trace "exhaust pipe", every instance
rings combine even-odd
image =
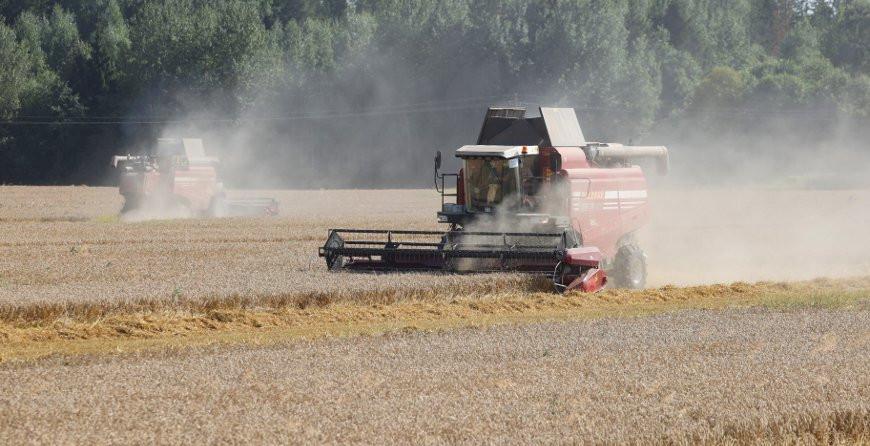
[[[619,160],[626,160],[640,158],[654,158],[657,163],[657,170],[660,175],[666,175],[669,170],[669,159],[667,146],[625,146],[621,144],[609,143],[590,147],[593,154],[592,159],[596,161]]]

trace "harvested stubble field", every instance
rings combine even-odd
[[[450,443],[665,443],[749,444],[756,443],[829,444],[868,443],[870,433],[870,307],[840,309],[688,311],[643,318],[612,318],[583,322],[556,322],[306,342],[281,345],[86,359],[59,359],[25,366],[0,368],[0,442],[7,444],[36,443],[160,443],[363,443],[367,444]]]
[[[656,220],[639,235],[648,252],[653,290],[565,296],[550,295],[547,282],[518,275],[329,274],[316,253],[330,227],[433,229],[439,197],[432,191],[266,191],[283,203],[280,217],[122,223],[114,217],[122,202],[115,189],[0,187],[0,363],[0,396],[0,440],[50,442],[177,442],[199,438],[230,442],[249,440],[376,441],[380,433],[402,441],[560,441],[568,437],[612,441],[678,440],[781,440],[804,434],[803,440],[868,440],[868,298],[870,291],[870,191],[660,191],[653,196]],[[805,280],[798,283],[703,285],[738,280]],[[679,358],[682,373],[667,379],[668,358]],[[353,339],[310,342],[301,340],[336,335]],[[679,310],[690,311],[650,318],[643,316]],[[858,278],[805,281],[820,276]],[[470,326],[495,328],[451,331]],[[389,405],[405,410],[391,415]],[[278,344],[268,349],[250,344]]]

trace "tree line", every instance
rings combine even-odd
[[[226,132],[254,127],[270,135],[247,138],[243,149],[262,154],[266,144],[287,151],[301,145],[315,152],[291,159],[298,164],[320,166],[336,156],[359,157],[346,145],[394,146],[390,154],[400,154],[416,141],[426,141],[424,154],[451,128],[460,128],[465,140],[487,102],[567,104],[580,108],[583,125],[604,137],[637,137],[655,131],[662,123],[738,114],[750,126],[755,112],[865,120],[870,118],[870,0],[146,0],[0,0],[0,183],[103,183],[109,156],[158,136],[174,125]],[[370,166],[367,176],[390,174]]]

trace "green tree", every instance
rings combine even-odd
[[[0,22],[0,60],[5,61],[0,67],[0,119],[9,119],[21,106],[21,95],[28,85],[28,77],[31,65],[26,49],[19,45],[14,31]]]
[[[130,20],[130,39],[131,43],[129,64],[125,69],[125,79],[134,95],[150,91],[158,93],[149,103],[152,108],[169,112],[188,111],[213,106],[218,110],[233,113],[250,106],[259,94],[282,76],[281,54],[277,41],[263,24],[257,4],[239,0],[215,3],[202,3],[191,0],[146,2]],[[182,104],[189,97],[202,99],[191,104]]]
[[[330,112],[422,104],[445,113],[369,119],[365,136],[315,120],[287,122],[277,133],[309,136],[310,147],[336,146],[371,137],[403,154],[409,146],[424,147],[427,137],[440,142],[478,118],[465,109],[516,97],[525,102],[578,106],[583,126],[596,138],[628,138],[661,127],[662,121],[694,123],[701,110],[729,108],[729,120],[743,108],[760,109],[765,116],[832,115],[866,119],[870,110],[870,0],[224,0],[74,0],[0,0],[0,120],[44,120],[37,125],[0,123],[0,181],[77,179],[71,166],[80,165],[83,172],[97,172],[92,160],[106,158],[120,145],[152,138],[161,128],[132,123],[117,125],[63,125],[64,121],[90,115],[89,120],[151,115],[167,119],[220,117],[219,125],[201,119],[203,129],[216,128],[229,132],[223,118],[244,116],[248,113],[295,114],[304,108]],[[728,123],[735,133],[758,131],[756,120],[747,118]],[[826,134],[822,123],[801,126]]]
[[[715,67],[705,76],[697,86],[691,99],[691,108],[694,109],[728,108],[738,106],[743,99],[745,92],[745,85],[741,74],[735,70],[727,67]]]
[[[289,22],[284,36],[285,40],[283,43],[286,62],[301,74],[308,74],[316,76],[333,71],[336,67],[335,52],[336,40],[338,36],[335,27],[331,22],[320,19],[309,18],[300,23],[293,21]]]
[[[24,12],[16,24],[17,33],[0,23],[0,52],[5,63],[0,71],[0,80],[4,91],[0,96],[0,117],[7,118],[24,117],[25,121],[37,120],[58,121],[81,117],[85,111],[77,95],[48,64],[47,54],[54,54],[55,69],[63,69],[68,60],[63,49],[77,46],[74,40],[66,40],[56,37],[64,34],[65,24],[61,21],[47,21]],[[66,169],[71,161],[80,155],[75,149],[75,143],[80,135],[77,130],[61,125],[38,125],[34,127],[24,124],[0,127],[0,176],[22,180],[30,178],[49,178],[53,181],[62,181],[69,176]],[[49,29],[52,23],[59,24],[60,31]]]
[[[108,89],[110,83],[120,80],[123,75],[122,66],[129,53],[131,43],[129,29],[117,0],[102,0],[101,9],[98,13],[96,28],[92,36],[92,45],[95,50],[99,72],[101,76],[101,82],[104,89]]]
[[[870,70],[870,0],[854,0],[842,8],[827,37],[826,54],[835,65],[846,67],[853,72],[867,74]]]
[[[862,74],[848,79],[847,84],[844,89],[842,107],[847,114],[864,119],[870,118],[870,76]]]
[[[804,19],[797,23],[795,25],[784,39],[781,45],[781,54],[782,58],[798,61],[802,61],[820,57],[821,53],[818,31],[814,28],[809,20]]]

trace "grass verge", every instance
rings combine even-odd
[[[639,291],[611,290],[593,295],[579,294],[560,295],[538,292],[492,292],[475,296],[438,298],[432,295],[389,299],[387,303],[373,303],[368,298],[359,303],[344,301],[330,303],[328,299],[300,300],[287,297],[260,301],[260,306],[233,298],[204,300],[199,307],[187,303],[176,309],[170,304],[148,307],[115,307],[62,314],[58,317],[35,317],[34,313],[6,311],[0,319],[0,362],[27,361],[57,355],[108,354],[220,344],[267,344],[295,339],[310,339],[332,336],[374,335],[394,331],[449,329],[459,327],[612,317],[633,317],[687,309],[714,309],[760,307],[776,309],[867,307],[870,300],[870,277],[850,279],[823,279],[792,283],[749,283],[687,287],[666,287]]]

